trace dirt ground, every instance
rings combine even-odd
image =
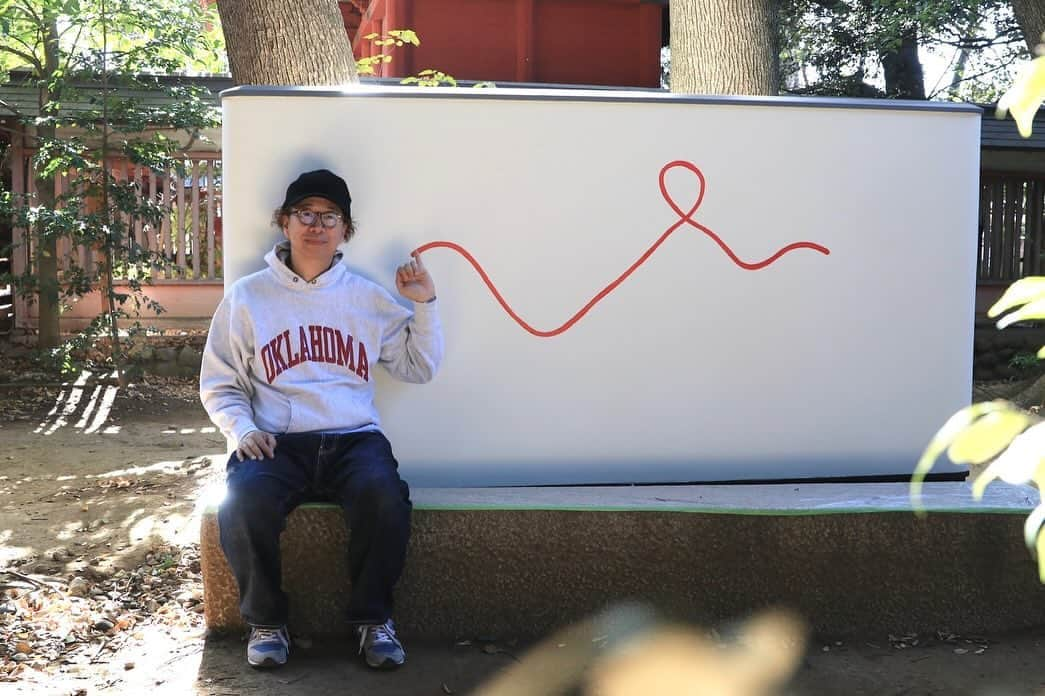
[[[202,589],[197,548],[199,510],[213,484],[220,483],[225,444],[198,404],[194,380],[151,377],[124,389],[94,377],[63,385],[19,366],[0,365],[0,462],[0,583],[0,694],[194,694],[217,696],[240,694],[460,694],[472,691],[526,654],[525,648],[504,636],[497,650],[464,636],[457,642],[436,643],[404,638],[411,655],[407,667],[395,674],[371,674],[353,656],[353,645],[299,643],[292,663],[278,672],[254,672],[244,665],[242,639],[206,637],[202,617]],[[993,636],[872,636],[845,644],[814,637],[808,644],[798,672],[785,689],[786,694],[914,694],[1045,695],[1045,628],[1039,631]]]

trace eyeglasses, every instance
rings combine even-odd
[[[330,212],[322,213],[322,214],[309,210],[292,210],[291,214],[295,216],[302,225],[309,226],[313,226],[319,219],[323,228],[335,228],[343,218],[341,214]]]

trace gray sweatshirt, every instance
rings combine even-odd
[[[406,382],[425,383],[433,378],[443,356],[443,341],[436,303],[415,303],[413,313],[398,304],[383,287],[349,272],[338,253],[331,268],[310,282],[299,277],[284,263],[290,247],[285,241],[266,254],[267,268],[237,280],[227,291],[212,320],[203,357],[200,378],[200,398],[212,421],[237,445],[245,435],[256,429],[275,434],[306,432],[350,432],[380,429],[380,422],[374,406],[372,363],[381,363],[391,375]]]

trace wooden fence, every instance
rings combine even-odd
[[[110,166],[115,179],[124,182],[132,182],[140,200],[151,200],[163,210],[159,224],[139,218],[124,217],[129,237],[143,249],[159,254],[163,261],[152,268],[150,274],[153,284],[175,283],[184,284],[221,282],[222,271],[221,153],[187,153],[183,156],[184,176],[175,171],[157,172],[133,165],[124,159],[113,161]],[[76,266],[93,273],[98,262],[98,251],[84,246],[75,246],[65,237],[58,242],[59,275]],[[35,193],[32,152],[24,150],[13,157],[12,189],[15,194]],[[11,259],[11,269],[16,276],[25,272],[34,257],[33,236],[16,227],[13,231],[14,250]],[[26,300],[15,298],[15,317],[18,326],[29,327]],[[60,195],[68,187],[69,176],[58,176],[55,182],[55,194]]]
[[[1043,237],[1045,233],[1045,175],[983,172],[981,176],[977,276],[978,284],[1007,284],[1026,276],[1045,274],[1045,247]]]

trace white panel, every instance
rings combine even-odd
[[[391,288],[393,269],[415,248],[433,241],[453,241],[473,254],[517,314],[540,330],[556,329],[635,261],[679,219],[659,187],[663,167],[678,160],[699,168],[707,183],[693,220],[717,235],[744,261],[761,261],[795,241],[822,244],[830,255],[799,247],[757,271],[737,267],[705,232],[685,222],[630,276],[566,332],[545,339],[526,332],[506,314],[462,255],[443,247],[423,256],[437,281],[448,354],[436,381],[419,387],[379,376],[379,408],[406,478],[417,485],[469,485],[690,481],[907,474],[938,425],[969,401],[971,379],[979,114],[969,109],[868,109],[871,102],[693,101],[632,94],[555,93],[500,90],[490,97],[463,90],[388,90],[338,94],[237,90],[223,99],[225,282],[262,267],[261,255],[280,237],[269,221],[290,180],[303,170],[326,166],[347,178],[360,231],[345,250],[350,268]],[[667,196],[685,212],[698,200],[699,179],[678,165],[664,173]]]

